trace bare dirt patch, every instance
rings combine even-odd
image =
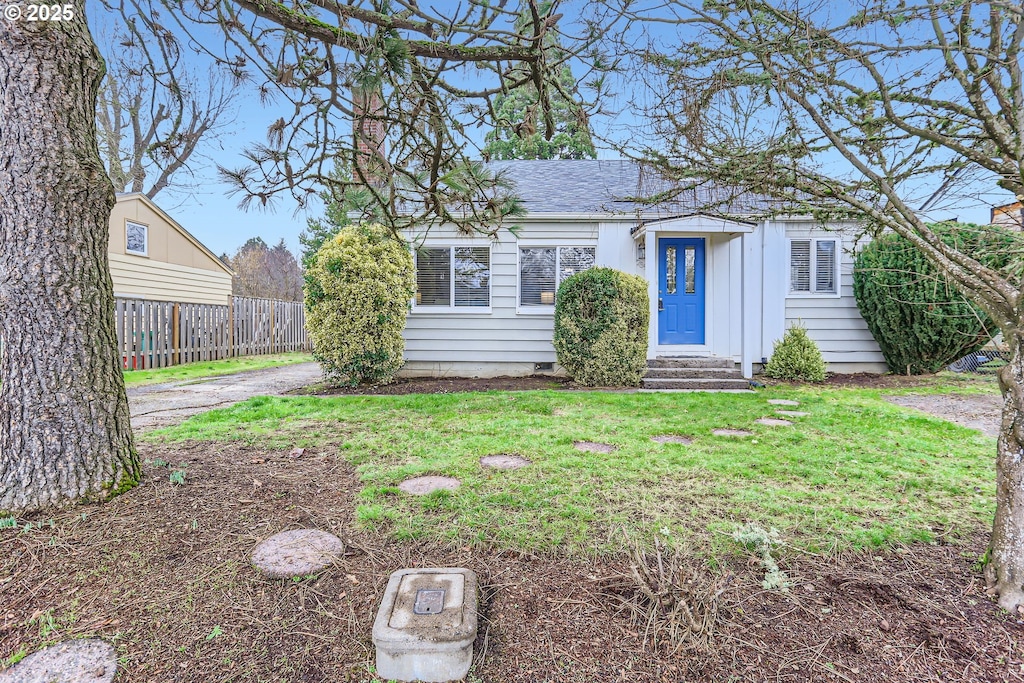
[[[888,401],[897,405],[913,408],[969,428],[976,429],[989,436],[998,437],[1001,422],[1002,398],[999,394],[946,394],[944,395],[901,395],[883,397]]]
[[[986,597],[974,562],[985,546],[983,530],[963,545],[921,545],[835,559],[783,553],[779,562],[795,585],[788,594],[762,590],[759,561],[744,554],[723,558],[718,570],[727,590],[719,596],[718,624],[706,650],[674,654],[649,646],[618,601],[609,598],[610,579],[629,572],[626,557],[571,558],[505,550],[396,541],[361,529],[353,519],[360,485],[352,469],[331,452],[311,448],[301,459],[288,458],[289,449],[270,451],[233,443],[144,446],[144,458],[189,463],[185,485],[170,484],[167,468],[147,465],[143,484],[107,504],[80,507],[32,521],[32,529],[0,529],[0,660],[69,638],[99,637],[115,643],[120,661],[118,683],[275,680],[302,683],[374,681],[371,627],[388,577],[396,568],[455,565],[475,570],[481,578],[481,621],[473,674],[486,683],[637,681],[642,683],[720,680],[767,681],[1024,681],[1024,624],[997,609]],[[345,554],[333,565],[301,581],[265,578],[248,565],[248,555],[261,539],[295,527],[323,529],[345,540]]]

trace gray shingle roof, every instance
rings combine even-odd
[[[491,162],[488,166],[502,173],[516,185],[516,191],[529,213],[600,213],[653,216],[687,215],[699,212],[741,214],[759,213],[769,209],[770,202],[761,197],[731,193],[722,188],[703,186],[686,190],[670,200],[655,203],[639,202],[638,198],[653,197],[676,186],[674,182],[661,176],[657,171],[629,160],[524,160]]]

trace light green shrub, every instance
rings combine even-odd
[[[318,250],[306,275],[305,298],[307,325],[315,358],[320,362],[328,381],[353,385],[365,383],[390,381],[403,364],[404,341],[402,336],[409,304],[415,289],[414,263],[410,251],[383,226],[371,224],[344,227]]]
[[[812,382],[824,382],[826,373],[826,366],[819,349],[815,342],[808,337],[806,329],[797,324],[788,329],[781,341],[775,342],[772,355],[762,372],[765,376],[778,379],[797,380]]]
[[[639,277],[608,268],[593,268],[565,279],[558,289],[555,314],[554,343],[558,361],[576,382],[585,386],[637,386],[643,378],[647,365],[646,356],[648,340],[649,304],[646,281]]]

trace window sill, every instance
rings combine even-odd
[[[517,307],[516,312],[517,315],[533,316],[553,316],[555,312],[555,307],[553,306],[537,306]]]
[[[414,306],[410,311],[410,315],[429,315],[442,314],[447,315],[456,314],[485,315],[493,313],[491,307],[472,307],[468,306],[452,307],[445,307],[439,306],[435,307],[425,306]]]
[[[786,296],[787,299],[837,299],[842,298],[841,293],[827,293],[805,292],[789,292]]]

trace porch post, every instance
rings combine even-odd
[[[760,361],[761,321],[760,289],[762,281],[763,261],[763,225],[758,225],[753,232],[743,234],[742,239],[743,266],[742,271],[742,340],[741,371],[744,377],[749,379],[753,376],[752,365],[755,360]]]
[[[647,359],[653,359],[657,356],[656,349],[658,341],[658,258],[656,234],[648,226],[643,237],[645,246],[645,277],[648,283],[648,291],[650,302],[650,313]]]

